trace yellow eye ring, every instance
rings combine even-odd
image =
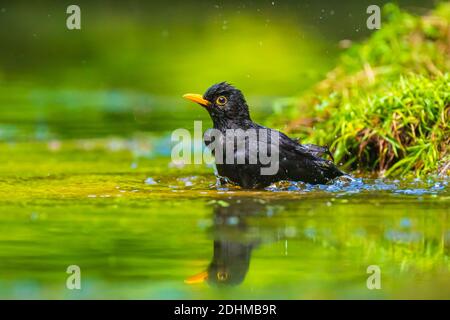
[[[227,280],[228,276],[228,274],[226,272],[220,271],[218,272],[217,273],[217,278],[219,281],[223,281]]]
[[[220,106],[222,106],[226,104],[227,102],[227,98],[224,96],[219,96],[216,100],[216,104]]]

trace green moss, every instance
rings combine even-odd
[[[450,154],[448,146],[450,142],[450,75],[450,3],[439,5],[432,14],[421,17],[414,16],[401,11],[394,5],[388,5],[383,8],[383,27],[363,43],[352,47],[341,56],[338,66],[328,74],[325,79],[300,98],[291,99],[276,109],[275,123],[288,122],[287,131],[298,133],[304,141],[331,146],[338,161],[343,163],[349,168],[375,171],[384,175],[395,175],[413,172],[417,175],[436,172],[447,173],[450,167]]]

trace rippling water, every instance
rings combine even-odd
[[[278,183],[266,189],[275,192],[283,191],[302,192],[325,192],[336,193],[340,195],[346,195],[355,194],[363,192],[390,192],[394,194],[399,194],[414,195],[418,196],[428,194],[433,196],[445,191],[448,185],[448,177],[438,177],[422,179],[418,178],[412,180],[410,179],[378,179],[356,178],[349,175],[341,178],[329,185],[312,185],[299,182],[294,182]]]
[[[93,140],[87,146],[85,140],[3,145],[0,172],[0,298],[250,298],[449,298],[449,255],[450,231],[448,220],[450,197],[448,179],[400,180],[357,178],[345,178],[329,185],[315,186],[291,182],[282,182],[260,191],[247,191],[231,186],[217,187],[212,168],[204,166],[173,167],[167,157],[146,157],[127,148],[118,148],[117,139]],[[79,265],[82,276],[82,289],[72,291],[65,288],[68,265]],[[369,265],[377,265],[381,268],[382,289],[370,291],[366,285]],[[192,284],[192,276],[206,271],[204,282]]]

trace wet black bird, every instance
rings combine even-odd
[[[246,132],[250,129],[266,130],[267,138],[262,140],[258,134],[257,141],[246,137],[244,146],[236,144],[234,148],[234,162],[226,161],[218,163],[216,154],[216,165],[219,176],[226,178],[230,181],[244,188],[263,188],[275,182],[284,180],[293,181],[300,181],[313,184],[325,184],[337,177],[345,174],[337,168],[332,161],[323,158],[324,154],[332,157],[327,147],[323,147],[309,144],[301,144],[297,141],[276,130],[264,127],[255,123],[251,119],[248,106],[242,92],[226,82],[221,82],[210,87],[203,96],[198,94],[187,94],[182,97],[202,105],[209,112],[214,128],[225,136],[228,129],[240,129]],[[267,168],[272,165],[259,159],[262,152],[260,142],[267,141],[265,150],[278,147],[279,152],[276,166],[278,170],[273,174],[262,174],[261,168]],[[256,144],[258,156],[256,163],[251,164],[249,154],[249,144]],[[270,139],[271,134],[278,134],[278,146]],[[226,154],[224,139],[219,139],[218,143],[223,150],[223,154]],[[237,159],[241,156],[245,156],[245,163],[240,165]],[[205,140],[206,145],[211,146],[209,138]],[[205,137],[209,136],[207,130]]]

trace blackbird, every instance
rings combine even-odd
[[[242,92],[226,82],[221,82],[210,87],[203,96],[198,94],[186,94],[182,97],[199,104],[207,110],[212,120],[215,131],[222,133],[224,137],[232,130],[246,132],[253,130],[260,132],[266,131],[266,135],[257,134],[255,139],[245,135],[245,143],[240,145],[236,143],[233,147],[233,161],[218,161],[217,151],[222,149],[221,158],[227,151],[226,137],[218,139],[215,135],[212,140],[207,131],[204,138],[207,146],[211,148],[212,142],[215,142],[215,146],[212,150],[216,158],[216,164],[218,175],[235,184],[247,189],[264,188],[275,182],[284,180],[291,181],[300,181],[312,184],[325,184],[345,174],[331,161],[322,157],[328,155],[333,158],[328,148],[310,144],[301,144],[297,141],[276,130],[264,127],[252,121],[250,115],[248,106]],[[266,150],[269,157],[277,152],[275,165],[262,160],[262,152]],[[276,171],[270,174],[263,174],[262,168],[275,167]],[[257,161],[252,163],[251,158],[251,150],[256,150]],[[245,157],[245,163],[238,161]]]

